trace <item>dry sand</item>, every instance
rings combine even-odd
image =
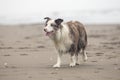
[[[30,25],[0,25],[0,80],[120,80],[120,26],[118,25],[86,25],[86,29],[88,34],[88,41],[89,43],[87,49],[88,56],[88,60],[87,62],[83,62],[79,56],[80,61],[80,65],[72,68],[68,66],[69,64],[69,59],[70,59],[69,55],[66,55],[62,57],[63,62],[61,68],[52,68],[52,64],[56,63],[56,58],[57,52],[53,44],[50,39],[46,36],[45,35],[43,31],[43,25],[37,24],[34,24]]]

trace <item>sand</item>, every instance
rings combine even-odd
[[[0,80],[120,80],[120,25],[86,25],[86,29],[88,34],[88,43],[87,50],[88,60],[87,62],[83,62],[80,56],[79,59],[80,65],[76,66],[77,67],[69,67],[70,56],[68,55],[64,55],[62,59],[62,64],[61,68],[53,68],[52,65],[56,63],[56,60],[57,52],[52,42],[45,34],[43,30],[43,25],[41,24],[34,24],[24,25],[20,24],[22,25],[0,25]]]

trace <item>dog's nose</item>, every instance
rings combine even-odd
[[[45,32],[47,32],[47,29],[44,29]]]

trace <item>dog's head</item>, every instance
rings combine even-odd
[[[61,28],[61,24],[63,21],[64,20],[59,18],[54,20],[48,17],[43,18],[47,20],[46,21],[45,25],[44,30],[46,33],[46,35],[50,37],[51,36],[55,34],[57,30],[59,30]]]

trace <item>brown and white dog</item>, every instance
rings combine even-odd
[[[87,44],[87,36],[86,31],[83,25],[84,24],[79,23],[81,22],[76,21],[64,22],[63,19],[59,19],[59,18],[54,20],[48,17],[47,17],[43,19],[46,19],[46,21],[45,25],[44,30],[46,33],[46,35],[50,37],[54,43],[56,48],[58,51],[57,63],[54,65],[52,66],[55,67],[60,67],[61,65],[61,58],[62,54],[67,53],[69,53],[71,55],[71,59],[70,66],[72,67],[78,64],[78,53],[81,52],[82,56],[84,61],[88,60],[87,59],[86,51],[85,51]]]

